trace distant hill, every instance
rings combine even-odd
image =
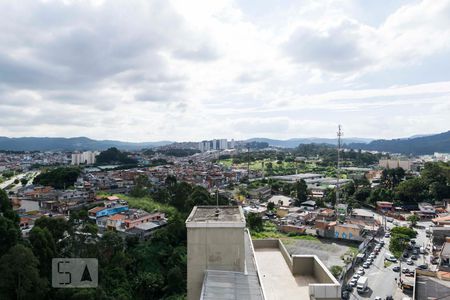
[[[138,143],[124,142],[112,140],[95,140],[84,137],[64,138],[40,137],[24,137],[16,138],[0,137],[0,150],[21,151],[63,151],[86,150],[104,150],[113,147],[123,150],[137,150],[145,148],[151,148],[166,145],[173,142],[168,141],[148,142]]]
[[[350,143],[345,146],[347,147],[355,149],[381,151],[396,153],[410,154],[417,155],[432,154],[435,152],[441,152],[450,153],[450,131],[448,131],[443,133],[403,139],[381,140],[375,140],[369,143]]]
[[[270,146],[288,148],[294,148],[301,144],[309,144],[313,143],[318,144],[326,144],[337,145],[337,138],[318,138],[313,137],[309,138],[294,138],[286,140],[282,140],[263,138],[253,138],[243,141],[246,142],[267,142]],[[346,143],[368,143],[374,139],[362,138],[347,138],[342,140]]]

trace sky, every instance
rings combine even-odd
[[[241,139],[259,137],[283,139],[305,137],[335,137],[338,124],[342,124],[344,137],[391,138],[450,131],[450,0],[405,1],[401,0],[366,1],[346,0],[188,0],[146,0],[76,1],[0,0],[0,136],[18,137],[25,136],[71,137],[84,136],[96,139],[114,139],[126,141],[196,141],[215,138]]]

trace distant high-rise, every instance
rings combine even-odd
[[[227,139],[216,139],[212,140],[206,140],[198,143],[198,149],[203,152],[211,150],[221,150],[230,149],[234,148],[235,144],[234,139],[230,142],[227,141]]]
[[[71,159],[71,164],[74,165],[78,165],[83,164],[90,165],[94,164],[96,160],[96,156],[99,155],[99,152],[95,151],[84,151],[86,152],[78,153],[73,153]]]

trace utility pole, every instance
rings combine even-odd
[[[341,143],[341,136],[343,136],[343,132],[341,130],[341,125],[338,125],[338,130],[337,134],[338,138],[337,151],[337,179],[336,184],[337,182],[336,191],[336,208],[340,201],[340,193],[339,195],[340,185],[339,181],[340,177],[340,161]]]
[[[247,146],[247,161],[248,159],[247,164],[248,180],[250,180],[250,148],[251,147]]]

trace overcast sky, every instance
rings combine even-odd
[[[338,123],[342,124],[346,137],[391,138],[442,132],[450,129],[450,0],[403,1],[299,0],[199,0],[149,1],[145,0],[77,1],[0,1],[0,136],[86,136],[97,139],[117,139],[127,141],[175,140],[180,141],[219,138],[239,139],[253,137],[285,138],[302,137],[334,137]]]

